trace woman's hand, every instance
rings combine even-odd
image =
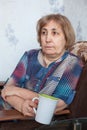
[[[54,114],[55,114],[60,111],[66,108],[67,108],[67,104],[63,101],[64,100],[58,99],[58,101]]]
[[[21,108],[21,112],[24,114],[22,115],[34,117],[35,115],[34,110],[33,112],[33,107],[36,108],[37,107],[37,103],[36,103],[31,100],[25,100],[22,105]]]
[[[3,90],[2,88],[1,95],[2,96],[5,101],[6,99],[6,97],[9,96],[16,96],[14,95],[18,96],[18,93],[20,88],[12,86],[6,86],[6,88],[5,86]]]

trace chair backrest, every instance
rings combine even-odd
[[[71,110],[71,115],[69,116],[77,118],[75,117],[87,117],[87,41],[83,41],[81,42],[82,41],[78,42],[75,44],[74,45],[74,46],[70,48],[72,53],[73,53],[81,57],[84,63],[83,71],[82,71],[79,81],[77,85],[77,92],[75,97],[73,101],[69,106],[70,112]]]
[[[75,43],[74,44],[71,48],[70,46],[70,51],[74,54],[80,57],[83,61],[85,64],[87,61],[87,41],[79,41]]]

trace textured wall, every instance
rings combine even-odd
[[[87,40],[87,0],[49,0],[50,8],[51,11],[55,13],[61,13],[67,16],[71,22],[75,30],[76,36],[76,40]]]
[[[79,40],[87,40],[87,0],[64,0],[64,7],[65,11],[64,9],[64,14],[69,18],[73,25],[76,33],[76,39]]]

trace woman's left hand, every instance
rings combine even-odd
[[[5,100],[7,96],[11,96],[15,95],[19,96],[17,94],[20,88],[16,87],[12,86],[14,87],[10,86],[12,87],[9,86],[6,86],[6,88],[5,86],[3,90],[2,88],[1,95],[3,98]]]
[[[67,104],[61,99],[58,99],[58,101],[54,114],[55,114],[60,111],[66,108],[67,108]]]

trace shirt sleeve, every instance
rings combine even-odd
[[[21,86],[25,79],[27,67],[28,63],[28,59],[27,52],[25,52],[18,63],[16,67],[11,76],[14,80],[17,85]]]
[[[53,97],[54,96],[63,100],[63,102],[64,100],[66,104],[70,104],[72,101],[76,93],[76,89],[75,91],[77,83],[79,79],[80,75],[82,71],[82,67],[83,67],[81,60],[78,58],[75,60],[77,61],[72,64],[70,66],[69,64],[65,71],[63,75],[60,80],[58,85],[53,93]]]

